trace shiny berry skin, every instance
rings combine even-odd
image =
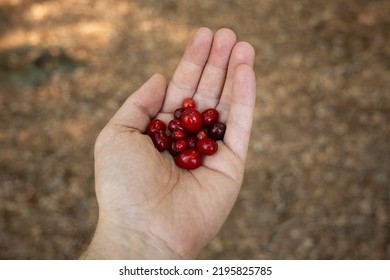
[[[206,139],[202,139],[198,140],[197,144],[197,148],[200,153],[204,155],[212,155],[217,152],[218,148],[218,146],[217,142],[212,139],[208,138],[204,138]]]
[[[199,151],[197,149],[193,148],[189,148],[180,153],[176,156],[175,161],[176,165],[184,169],[189,169],[189,170],[198,168],[201,165],[202,161],[201,155]]]
[[[185,98],[182,102],[182,107],[183,109],[194,108],[196,107],[196,105],[195,101],[191,98]]]
[[[210,126],[208,130],[208,137],[214,140],[222,140],[224,136],[226,129],[226,128],[225,124],[221,123],[222,122],[217,121]]]
[[[180,130],[184,131],[184,127],[182,125],[181,121],[177,119],[172,119],[168,124],[168,129],[170,132],[174,132],[176,130]]]
[[[184,129],[189,132],[195,133],[202,129],[202,115],[196,109],[190,108],[185,110],[184,110],[181,116],[181,123]]]
[[[159,119],[153,119],[149,124],[147,128],[147,134],[150,136],[152,136],[153,133],[157,131],[164,131],[166,130],[166,126],[164,122]]]
[[[202,112],[202,115],[203,125],[208,126],[214,123],[218,120],[219,116],[219,114],[217,110],[213,108],[209,108]]]
[[[186,133],[182,130],[174,130],[171,135],[172,137],[172,138],[176,139],[176,140],[185,138],[186,137]]]
[[[184,151],[188,146],[188,142],[184,139],[180,139],[175,142],[174,147],[175,151],[180,152]]]
[[[179,108],[175,110],[174,113],[174,117],[175,119],[179,119],[180,121],[181,115],[184,110],[183,108]]]
[[[160,152],[165,151],[168,147],[170,141],[168,135],[162,130],[156,130],[158,131],[154,131],[151,136],[150,136],[152,140],[154,145]]]

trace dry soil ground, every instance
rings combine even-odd
[[[84,0],[0,0],[0,259],[52,259],[75,258],[86,242],[96,218],[97,206],[94,193],[93,146],[98,133],[128,95],[136,89],[153,73],[160,72],[170,78],[192,32],[202,25],[216,30],[221,27],[233,28],[240,40],[250,41],[256,49],[257,103],[244,184],[234,209],[220,232],[200,255],[200,259],[390,259],[390,1],[384,0],[286,0],[166,1]]]

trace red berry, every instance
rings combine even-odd
[[[217,142],[212,139],[208,138],[204,138],[206,139],[200,139],[197,143],[197,148],[201,154],[206,155],[211,155],[218,151],[218,146]]]
[[[198,132],[202,127],[202,117],[200,113],[196,109],[190,108],[185,110],[184,110],[181,116],[181,123],[185,130],[186,130],[193,133]]]
[[[182,102],[182,107],[183,109],[194,108],[196,107],[196,105],[195,101],[191,98],[185,98]]]
[[[226,128],[225,124],[221,123],[222,122],[217,121],[210,126],[208,130],[208,134],[209,138],[210,138],[217,141],[223,139],[226,129]]]
[[[181,139],[186,137],[186,133],[182,130],[174,130],[172,133],[172,138],[177,139],[175,140]]]
[[[181,152],[183,151],[187,148],[188,144],[188,142],[184,139],[180,139],[175,142],[175,144],[174,148],[177,152]]]
[[[223,139],[226,128],[224,124],[218,121],[219,115],[218,111],[213,108],[206,109],[201,114],[196,108],[196,102],[191,98],[185,98],[182,103],[182,107],[175,110],[173,114],[173,118],[167,125],[162,121],[158,119],[153,119],[148,126],[146,132],[151,138],[155,147],[161,152],[167,150],[175,159],[176,166],[186,169],[194,169],[198,167],[202,164],[202,155],[206,156],[215,154],[218,149],[218,145],[216,141]],[[171,133],[169,136],[165,133],[167,128]]]
[[[176,158],[175,159],[175,163],[180,167],[186,169],[194,169],[200,166],[202,161],[201,155],[199,151],[194,148],[189,148],[178,154]]]
[[[204,129],[200,130],[196,135],[196,137],[198,140],[207,138],[207,131]]]
[[[202,112],[203,125],[208,126],[214,123],[218,120],[219,116],[219,114],[217,110],[213,108],[209,108]]]
[[[150,136],[152,140],[154,145],[160,152],[165,151],[168,147],[169,143],[169,139],[168,135],[166,135],[165,131],[161,130],[156,130],[158,131],[154,131],[151,136]]]
[[[184,131],[184,127],[182,125],[181,121],[177,119],[172,119],[168,124],[168,129],[170,132],[174,132],[176,130],[180,130]]]
[[[164,131],[166,130],[166,126],[164,122],[159,119],[153,119],[149,124],[147,128],[147,134],[151,137],[154,132],[159,131]]]
[[[175,119],[179,119],[180,121],[181,115],[184,110],[183,108],[179,108],[175,110],[174,113],[174,117]]]

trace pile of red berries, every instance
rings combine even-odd
[[[191,98],[185,98],[182,103],[182,107],[175,110],[173,119],[166,125],[162,120],[155,118],[149,124],[146,132],[152,140],[155,147],[161,152],[167,150],[175,159],[176,166],[186,169],[194,169],[200,166],[202,162],[202,155],[207,156],[212,155],[218,151],[218,145],[216,141],[222,140],[226,129],[226,125],[218,121],[219,115],[218,111],[213,108],[206,109],[201,114],[196,108],[195,101]],[[167,128],[170,133],[167,134]]]

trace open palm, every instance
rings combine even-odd
[[[237,43],[235,34],[230,29],[220,29],[214,34],[208,28],[200,28],[190,41],[168,87],[163,77],[157,74],[147,81],[142,87],[129,97],[99,135],[95,145],[95,168],[96,190],[99,207],[99,219],[95,236],[87,252],[88,257],[107,258],[194,258],[219,230],[234,204],[242,183],[255,101],[255,79],[253,71],[254,51],[248,43],[242,42]],[[172,157],[167,151],[162,153],[155,149],[151,140],[144,132],[151,119],[157,117],[167,122],[172,119],[174,110],[181,106],[181,101],[187,97],[191,97],[195,100],[200,111],[209,108],[216,108],[220,114],[220,121],[226,123],[227,128],[223,141],[218,142],[218,152],[214,155],[203,159],[202,166],[194,170],[185,170],[176,166]]]

